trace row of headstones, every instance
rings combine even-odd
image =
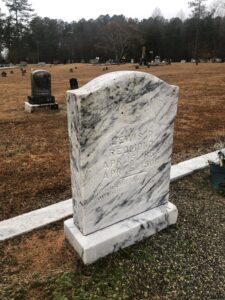
[[[20,71],[21,69],[21,74],[23,77],[26,73],[27,72],[26,69],[21,68]],[[7,77],[7,72],[3,71],[1,74],[1,77]],[[101,70],[103,71],[107,71],[109,70],[108,67],[106,67]],[[70,68],[69,71],[70,73],[74,73],[72,72],[74,71],[73,68]],[[139,69],[139,65],[137,65],[136,64],[135,69]],[[11,69],[10,74],[14,74],[14,71],[12,70]],[[76,67],[74,67],[74,69],[76,69],[78,68]],[[148,65],[147,67],[149,68],[150,66]],[[74,85],[72,84],[73,87]],[[70,88],[73,89],[72,87]]]
[[[1,77],[7,77],[7,72],[3,71],[1,74]],[[14,74],[14,71],[12,70],[11,69],[10,74]]]
[[[20,68],[21,74],[23,76],[27,73],[26,69]],[[1,74],[1,77],[7,77],[7,72],[3,71]],[[69,70],[72,74],[73,70],[71,67]],[[14,71],[12,70],[11,69],[10,74],[14,74]],[[74,68],[77,69],[77,67]]]
[[[21,71],[21,75],[23,76],[27,73],[26,69],[21,68],[20,71]],[[7,77],[7,72],[3,71],[1,74],[1,77]],[[10,74],[14,74],[14,71],[12,70],[11,69]]]

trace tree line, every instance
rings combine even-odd
[[[155,56],[159,56],[163,59],[171,59],[172,61],[189,60],[192,58],[210,58],[214,57],[225,58],[225,18],[223,14],[216,14],[216,9],[207,10],[204,4],[204,0],[192,0],[189,5],[192,9],[192,15],[187,19],[183,20],[177,17],[168,20],[159,14],[152,16],[147,19],[140,20],[126,17],[122,15],[102,15],[95,19],[86,20],[82,19],[76,22],[66,22],[61,20],[48,18],[49,17],[42,18],[36,15],[27,0],[4,0],[6,6],[8,10],[7,14],[0,13],[0,45],[1,55],[0,60],[15,63],[22,61],[26,61],[30,63],[36,63],[42,61],[49,63],[64,63],[68,61],[73,62],[86,62],[99,56],[101,62],[111,59],[117,62],[133,60],[137,62],[140,60],[142,47],[145,46],[147,50],[146,54],[149,61]]]

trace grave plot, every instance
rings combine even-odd
[[[90,82],[82,88],[67,94],[68,110],[68,125],[69,133],[74,215],[74,220],[65,222],[65,233],[70,242],[82,257],[85,263],[90,263],[107,254],[127,246],[176,222],[177,210],[175,206],[168,202],[169,195],[170,173],[174,122],[177,110],[178,87],[169,85],[156,77],[143,72],[125,71],[123,72],[114,72],[97,78]],[[107,240],[101,237],[107,235]],[[118,236],[114,233],[118,231]],[[135,222],[136,226],[131,225]]]

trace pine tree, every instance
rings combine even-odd
[[[193,0],[188,3],[190,8],[192,9],[192,18],[195,19],[196,24],[195,41],[195,46],[194,53],[195,57],[196,65],[198,65],[199,55],[199,43],[200,25],[200,20],[208,15],[207,14],[206,5],[203,3],[207,0]]]
[[[0,11],[0,53],[4,47],[4,31],[5,15],[1,12],[1,8]],[[0,54],[0,58],[1,60],[1,56]]]
[[[32,14],[34,10],[32,9],[30,3],[29,5],[28,0],[3,0],[5,4],[8,9],[10,17],[15,26],[15,29],[17,37],[19,37],[24,29],[24,27],[25,29],[33,16],[33,14]]]
[[[203,3],[207,0],[193,0],[188,3],[190,9],[191,7],[192,11],[192,17],[197,19],[201,19],[207,16],[207,12],[206,5]]]
[[[14,62],[18,62],[22,59],[26,59],[25,55],[26,43],[26,36],[28,35],[30,28],[29,24],[32,19],[33,15],[33,10],[27,0],[3,0],[7,9],[8,9],[8,14],[6,18],[5,27],[5,36],[6,46],[9,51],[9,59]]]

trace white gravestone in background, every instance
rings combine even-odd
[[[65,234],[67,238],[82,258],[85,263],[91,263],[99,258],[136,242],[176,222],[177,216],[177,208],[168,201],[169,193],[171,158],[173,135],[173,125],[177,110],[178,90],[177,86],[171,86],[154,76],[142,72],[122,71],[106,74],[93,80],[81,88],[73,91],[69,91],[67,95],[71,169],[74,218],[65,222]]]

